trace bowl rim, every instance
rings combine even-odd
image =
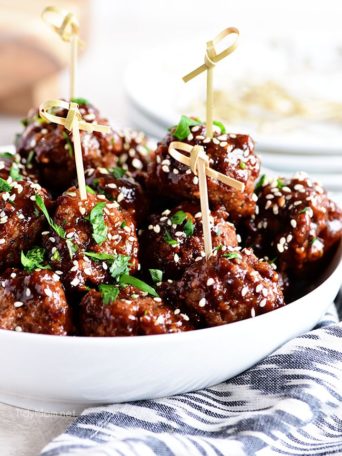
[[[190,338],[198,337],[204,333],[217,333],[218,336],[221,332],[227,331],[227,327],[233,328],[250,325],[253,320],[262,318],[265,320],[277,312],[278,316],[282,312],[287,312],[289,307],[300,303],[304,298],[308,298],[327,283],[334,279],[338,274],[342,275],[342,238],[332,256],[331,262],[336,264],[323,281],[316,287],[308,293],[284,306],[269,312],[253,317],[218,326],[211,327],[176,333],[161,334],[132,336],[100,337],[74,336],[63,336],[22,332],[0,329],[0,339],[3,337],[8,338],[17,337],[17,340],[27,340],[31,342],[35,342],[44,341],[45,344],[50,343],[54,344],[58,340],[60,344],[81,344],[86,346],[95,344],[99,346],[108,346],[112,344],[119,345],[135,344],[137,341],[147,343],[166,343],[170,339],[175,340],[177,336],[178,342],[186,341]]]

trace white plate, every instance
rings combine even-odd
[[[205,91],[205,80],[203,75],[185,84],[180,80],[183,75],[203,61],[203,49],[199,49],[199,43],[188,42],[186,48],[180,44],[161,49],[157,47],[140,55],[129,65],[125,74],[125,88],[129,104],[152,124],[164,130],[178,121],[181,114],[201,114],[190,111],[195,100],[203,99]],[[243,84],[247,74],[259,81],[270,80],[276,81],[292,92],[302,97],[304,102],[315,98],[342,103],[342,95],[339,89],[341,77],[341,61],[337,45],[329,44],[329,50],[333,55],[327,60],[323,59],[318,47],[319,56],[306,56],[307,50],[297,57],[297,63],[289,62],[289,51],[280,46],[273,50],[267,43],[260,44],[244,42],[215,72],[215,87],[223,88],[232,84],[237,87]],[[298,154],[342,154],[342,131],[341,124],[330,122],[304,122],[300,121],[283,131],[276,124],[269,123],[270,128],[267,132],[260,130],[256,122],[228,126],[230,131],[248,131],[256,141],[259,150]],[[315,50],[313,44],[308,49]]]
[[[223,326],[177,334],[131,337],[101,338],[61,337],[11,332],[0,329],[0,363],[1,367],[0,386],[0,402],[31,409],[50,411],[62,411],[66,413],[76,413],[88,406],[162,397],[195,390],[219,383],[236,375],[249,368],[288,340],[313,328],[336,295],[340,286],[342,270],[341,254],[342,243],[331,263],[324,282],[313,291],[302,298],[284,307],[263,315]]]

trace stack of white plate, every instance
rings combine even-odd
[[[342,91],[340,84],[342,73],[342,61],[331,58],[329,62],[325,62],[324,72],[316,62],[304,70],[298,65],[296,76],[291,68],[292,77],[288,78],[289,67],[286,63],[286,56],[281,60],[277,49],[278,73],[261,63],[263,59],[270,61],[272,54],[271,50],[258,51],[259,67],[263,70],[256,75],[252,68],[255,62],[243,57],[234,61],[235,53],[230,58],[231,65],[223,65],[215,70],[215,86],[221,90],[230,84],[230,89],[244,87],[247,75],[253,74],[253,79],[260,81],[275,81],[292,93],[303,97],[304,106],[311,93],[336,104],[341,103],[341,117],[330,121],[317,119],[310,120],[297,118],[287,119],[285,129],[277,119],[272,125],[272,113],[268,114],[267,125],[261,129],[258,117],[255,122],[241,121],[229,124],[229,131],[249,133],[256,142],[256,150],[262,158],[263,166],[272,170],[279,175],[290,176],[299,171],[306,172],[339,198],[342,196]],[[183,83],[181,77],[203,60],[195,46],[189,46],[195,52],[186,52],[183,56],[175,50],[170,49],[166,52],[156,48],[142,55],[127,68],[125,79],[125,86],[131,123],[157,139],[162,138],[169,127],[178,123],[181,114],[196,115],[204,118],[203,98],[205,89],[205,76],[200,76],[187,84]],[[177,62],[169,56],[177,54]],[[271,73],[265,75],[266,70]]]

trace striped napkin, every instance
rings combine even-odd
[[[342,325],[333,306],[314,330],[291,341],[246,372],[228,381],[214,387],[195,392],[162,399],[111,405],[88,409],[61,435],[45,447],[40,456],[133,456],[226,455],[230,456],[307,455],[342,455]]]

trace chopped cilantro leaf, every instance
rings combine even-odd
[[[72,259],[74,255],[77,251],[78,249],[77,245],[74,244],[71,239],[66,239],[66,243],[68,250],[70,258]]]
[[[187,236],[189,237],[193,235],[194,230],[195,226],[191,219],[189,218],[185,224],[184,227],[184,231],[186,235]]]
[[[223,254],[222,256],[228,259],[233,259],[240,258],[240,255],[236,252],[230,252],[232,253]]]
[[[17,181],[22,179],[22,177],[19,171],[19,168],[17,163],[13,162],[10,169],[10,173],[9,174],[12,179]]]
[[[4,152],[0,153],[0,159],[13,159],[14,157],[14,155],[12,153],[8,152]]]
[[[12,187],[7,181],[1,178],[0,179],[0,192],[7,192],[11,191]]]
[[[96,204],[90,213],[90,222],[92,225],[93,231],[93,235],[92,233],[93,238],[97,244],[102,244],[107,238],[108,229],[105,223],[104,218],[103,212],[106,205],[106,202]]]
[[[141,280],[129,275],[125,274],[122,274],[119,280],[119,283],[125,285],[131,285],[141,290],[142,291],[147,293],[155,297],[159,297],[159,296],[155,290],[155,289],[150,286]]]
[[[258,181],[255,186],[255,190],[257,190],[261,188],[265,185],[267,180],[267,176],[265,175],[266,174],[262,175]]]
[[[128,274],[129,272],[129,262],[130,258],[131,257],[119,254],[115,256],[113,261],[109,269],[109,271],[112,277],[115,278],[119,277],[123,274]]]
[[[281,178],[277,178],[276,183],[277,181],[277,188],[282,189],[284,186],[285,185],[283,180]]]
[[[153,282],[158,283],[162,281],[163,275],[163,271],[162,271],[158,269],[149,269],[150,274],[153,281]]]
[[[202,123],[197,120],[195,120],[184,115],[182,115],[180,120],[173,134],[174,137],[180,140],[182,140],[186,139],[191,132],[190,127],[194,126],[199,125]]]
[[[174,246],[178,245],[178,242],[174,239],[173,239],[168,231],[166,231],[163,240],[164,238],[164,241],[168,244],[172,246]]]
[[[50,216],[45,205],[43,198],[39,195],[36,194],[35,199],[36,204],[41,211],[42,211],[47,221],[51,227],[61,238],[65,238],[65,232],[63,228],[55,223]]]
[[[96,193],[90,186],[86,185],[86,189],[87,193],[93,194],[95,195]]]
[[[173,224],[179,225],[182,224],[187,217],[186,213],[184,211],[180,210],[179,209],[171,218],[172,225]]]
[[[80,105],[90,105],[90,103],[86,98],[80,97],[74,97],[73,99],[72,97],[70,101],[76,103]]]
[[[219,121],[215,120],[213,121],[213,125],[214,125],[220,128],[221,134],[225,134],[226,133],[226,129],[223,123]]]
[[[104,305],[108,305],[115,301],[117,298],[119,294],[119,289],[115,286],[114,285],[102,284],[103,285],[99,285],[99,290],[102,295],[103,303]]]
[[[41,247],[34,247],[34,248],[30,250],[25,254],[22,250],[21,253],[21,262],[23,267],[29,271],[31,271],[35,269],[50,269],[50,265],[44,265],[45,249]]]
[[[121,167],[116,167],[110,170],[111,174],[117,179],[118,179],[122,178],[125,175],[127,171]]]
[[[88,257],[92,258],[99,261],[111,261],[115,259],[115,255],[113,254],[102,253],[88,252],[83,253]]]
[[[72,158],[74,155],[73,143],[72,142],[68,134],[64,131],[63,134],[63,138],[65,139],[68,152],[70,157]]]

